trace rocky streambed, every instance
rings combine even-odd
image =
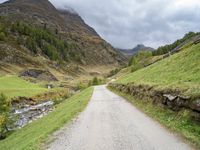
[[[46,115],[53,110],[54,102],[50,100],[51,101],[48,101],[33,105],[28,104],[24,104],[20,106],[20,108],[19,109],[19,104],[17,105],[12,106],[12,111],[10,113],[11,120],[13,121],[12,126],[9,127],[9,130],[15,130],[23,127],[29,123],[40,118],[41,118]]]

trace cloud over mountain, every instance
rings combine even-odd
[[[84,19],[90,26],[94,27],[99,34],[105,39],[110,42],[113,46],[123,48],[131,48],[138,43],[142,43],[149,46],[156,47],[163,44],[169,43],[173,41],[178,38],[182,37],[186,32],[191,31],[199,31],[200,5],[200,0],[134,0],[80,0],[49,0],[57,7],[63,7],[67,6],[71,7],[77,11]]]

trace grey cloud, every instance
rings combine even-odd
[[[182,37],[186,32],[193,31],[199,31],[200,11],[200,0],[50,0],[56,7],[63,8],[66,6],[68,6],[74,9],[78,12],[80,16],[84,19],[86,23],[93,27],[102,37],[116,47],[125,48],[133,48],[136,44],[141,43],[145,44],[149,46],[155,47],[172,42],[178,38]]]
[[[200,16],[199,11],[200,5],[197,6],[195,3],[188,8],[186,3],[183,7],[179,6],[175,6],[176,2],[181,0],[131,0],[91,0],[66,0],[62,3],[69,6],[74,8],[84,19],[88,24],[95,28],[100,35],[109,42],[116,47],[126,48],[130,48],[139,43],[143,43],[147,45],[155,47],[172,42],[178,38],[182,37],[186,32],[193,31],[198,31],[199,18]],[[53,4],[55,0],[52,0]],[[61,4],[63,0],[60,0]],[[190,0],[189,3],[193,2]],[[187,3],[187,0],[184,1]]]

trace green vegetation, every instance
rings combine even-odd
[[[139,51],[139,52],[132,56],[130,60],[129,61],[128,66],[125,68],[118,68],[113,70],[109,73],[108,77],[111,77],[118,78],[127,74],[131,72],[134,72],[138,70],[148,66],[154,63],[163,59],[163,56],[159,55],[161,56],[154,56],[152,55],[152,51]]]
[[[10,104],[7,100],[6,96],[2,94],[0,96],[0,139],[1,139],[5,138],[6,134],[8,131],[7,125],[9,121],[9,120]]]
[[[120,72],[121,69],[117,68],[115,69],[110,71],[110,74],[109,72],[108,77],[111,77],[115,75],[119,72]]]
[[[23,150],[21,149],[28,150],[33,150],[40,149],[41,143],[46,141],[46,140],[50,134],[57,130],[65,124],[67,123],[86,107],[87,104],[90,99],[91,96],[93,91],[92,87],[85,90],[78,94],[73,96],[57,106],[55,110],[44,117],[38,120],[11,134],[9,137],[2,141],[0,141],[0,145],[1,149],[18,150]]]
[[[83,90],[89,87],[86,83],[79,82],[76,86],[76,88],[75,86],[76,90]]]
[[[129,62],[129,66],[134,65],[138,65],[138,62],[139,64],[141,60],[145,60],[150,57],[152,56],[152,52],[150,51],[140,51],[132,57]]]
[[[96,77],[94,77],[92,81],[92,85],[99,85],[100,83],[99,79]]]
[[[9,98],[11,98],[21,96],[26,96],[28,97],[35,96],[35,95],[43,93],[47,91],[47,89],[43,88],[36,84],[30,83],[29,82],[22,79],[16,76],[2,76],[4,77],[0,77],[0,93],[6,94],[5,95]]]
[[[199,33],[190,32],[186,34],[185,35],[183,38],[178,40],[171,44],[159,47],[156,51],[153,51],[153,55],[155,56],[156,55],[162,55],[167,53],[171,51],[181,44],[188,40],[189,39],[197,35],[199,35]]]
[[[5,41],[6,39],[6,32],[5,27],[1,22],[0,25],[0,41]],[[0,18],[0,20],[3,20],[3,18]]]
[[[49,30],[47,27],[41,27],[28,24],[22,21],[20,22],[11,22],[6,18],[0,18],[0,41],[4,41],[6,40],[8,42],[12,41],[13,42],[17,45],[22,45],[28,49],[34,54],[39,54],[41,53],[45,55],[50,59],[52,60],[61,62],[64,61],[66,62],[70,60],[75,60],[79,61],[81,60],[76,58],[81,58],[80,54],[74,51],[77,51],[79,47],[78,46],[75,42],[64,39],[56,33],[58,33],[58,31],[56,28],[54,32]]]
[[[104,80],[96,77],[92,78],[94,79],[88,81],[87,83],[87,81],[83,82],[79,82],[76,86],[76,88],[75,86],[76,90],[83,90],[89,87],[103,84],[106,82]]]
[[[4,41],[6,38],[6,36],[4,32],[0,32],[0,41]]]
[[[139,52],[132,57],[129,62],[129,66],[131,66],[131,72],[133,72],[145,67],[154,63],[157,61],[161,60],[161,57],[157,56],[152,56],[152,52],[150,51],[141,51]]]
[[[173,131],[177,132],[178,133],[188,140],[190,142],[198,147],[200,147],[200,128],[199,124],[194,122],[190,120],[187,110],[182,111],[178,113],[170,110],[169,109],[165,109],[152,104],[146,101],[136,99],[130,95],[111,89],[111,90],[117,94],[118,94],[125,98],[130,102],[140,109],[148,115],[155,119],[159,122]]]
[[[156,86],[156,88],[164,88],[177,89],[182,91],[184,95],[195,96],[199,96],[200,94],[200,44],[198,44],[185,49],[178,53],[173,55],[170,57],[156,63],[147,67],[126,75],[120,78],[117,82],[125,84],[133,82],[138,85],[140,84],[145,85],[149,85]]]
[[[68,54],[70,46],[68,43],[62,40],[61,40],[49,31],[47,29],[35,27],[21,22],[18,22],[11,25],[11,31],[14,33],[18,33],[19,35],[17,39],[18,44],[24,45],[26,47],[34,53],[37,54],[39,48],[43,50],[41,51],[51,59],[53,60],[57,60],[61,59],[62,55],[66,60],[66,57],[70,54]]]
[[[100,79],[101,78],[94,77],[90,82],[89,80],[88,86],[93,86],[100,85],[105,83],[104,80]]]

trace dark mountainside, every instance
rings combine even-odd
[[[142,44],[138,44],[135,48],[131,49],[118,49],[121,53],[128,57],[130,57],[139,52],[140,51],[152,51],[156,50],[150,47],[148,47]]]
[[[69,64],[83,66],[118,66],[126,63],[126,58],[117,51],[97,34],[95,30],[87,25],[77,13],[72,12],[65,10],[58,10],[47,0],[11,0],[0,5],[0,17],[1,21],[0,26],[1,36],[3,36],[0,41],[0,68],[9,72],[5,67],[13,68],[14,65],[24,68],[25,67],[41,67],[45,68],[47,66],[59,70],[69,71]],[[66,67],[68,64],[68,70]]]

